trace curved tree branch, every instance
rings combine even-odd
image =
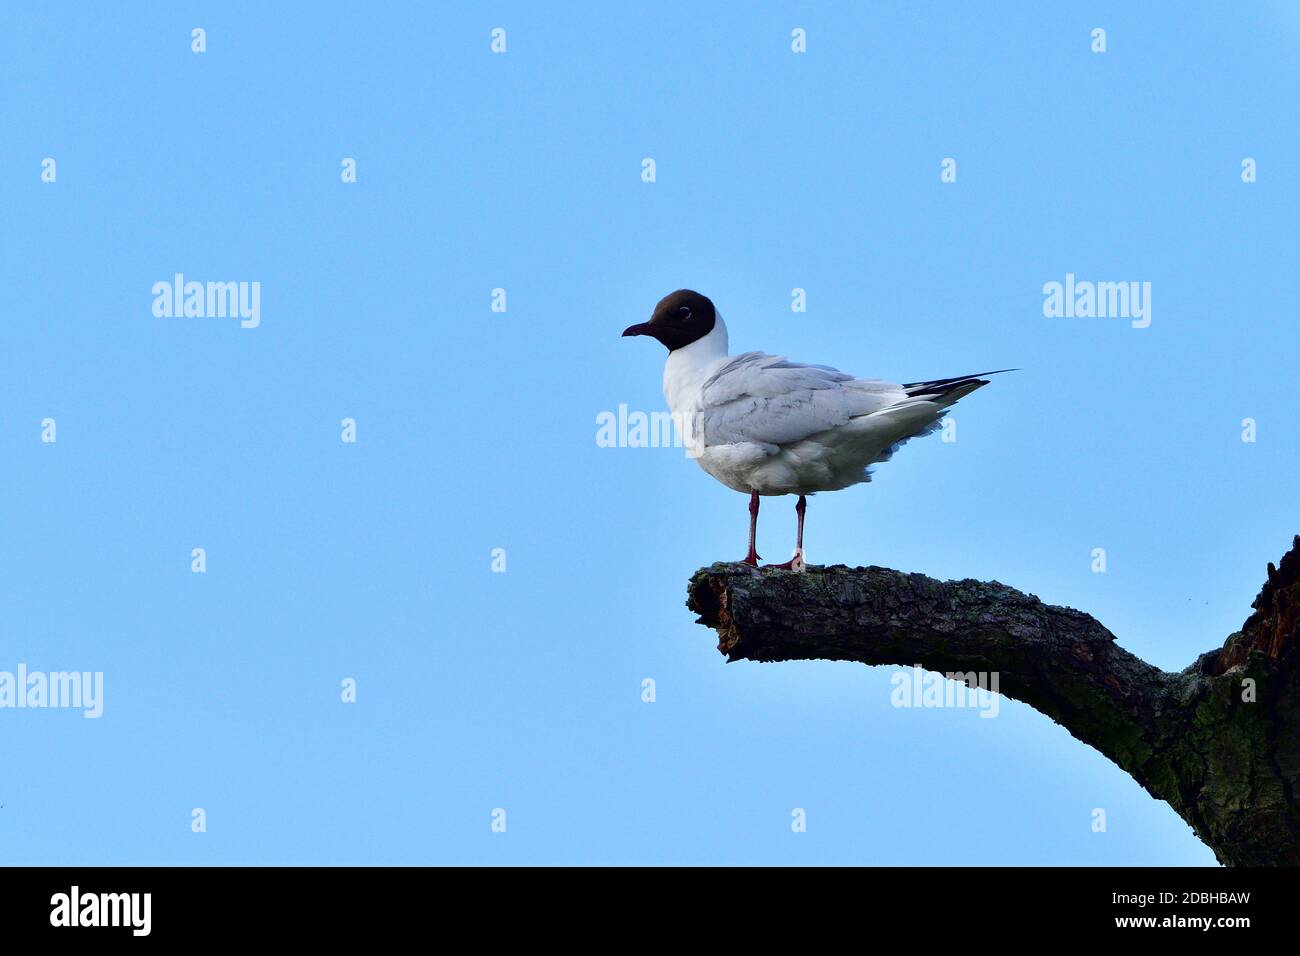
[[[730,660],[778,661],[800,659],[852,660],[868,664],[915,665],[946,674],[997,673],[999,692],[1029,704],[1108,757],[1181,815],[1227,865],[1300,865],[1300,696],[1297,692],[1297,638],[1300,634],[1300,535],[1278,568],[1268,565],[1268,579],[1242,629],[1178,674],[1161,671],[1120,647],[1105,626],[1083,612],[1055,606],[1001,584],[968,580],[949,582],[882,568],[812,567],[805,572],[758,571],[741,564],[717,564],[694,573],[687,604],[719,637],[719,650]]]

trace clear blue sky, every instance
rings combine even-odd
[[[1213,864],[1176,814],[1045,717],[1010,701],[992,721],[971,710],[891,708],[891,669],[842,664],[726,665],[682,604],[693,569],[743,555],[747,505],[674,449],[598,448],[595,416],[618,407],[662,409],[660,346],[618,336],[669,290],[693,286],[716,300],[738,349],[760,349],[907,381],[1020,365],[957,408],[958,442],[914,441],[868,485],[813,499],[808,512],[809,559],[996,580],[1097,615],[1131,651],[1175,671],[1235,630],[1296,522],[1299,15],[1293,5],[745,4],[656,3],[609,6],[155,4],[6,6],[0,14],[0,302],[0,483],[0,669],[104,671],[104,716],[62,710],[0,710],[0,863],[550,863]],[[151,286],[180,272],[192,279],[261,282],[261,326],[153,316]],[[1152,282],[1152,323],[1044,317],[1042,286],[1065,278]],[[793,543],[792,499],[766,502],[759,551],[781,561]],[[191,28],[207,29],[207,53],[191,53]],[[358,183],[340,182],[342,158],[356,158]],[[489,51],[492,28],[507,29],[507,53]],[[1092,28],[1107,29],[1107,53],[1090,52]],[[939,182],[944,157],[957,159],[957,183]],[[193,547],[206,548],[207,573],[190,573]],[[808,312],[791,313],[793,287],[807,289]],[[357,419],[358,442],[340,441],[342,418]],[[807,54],[789,50],[794,27],[807,29]],[[1258,183],[1241,182],[1244,157],[1258,160]],[[207,810],[207,833],[190,832],[194,807]],[[807,810],[807,833],[790,832],[794,807]],[[507,809],[507,833],[490,832],[495,807]],[[657,160],[657,182],[641,182],[642,158]],[[356,704],[339,701],[347,677],[359,682]],[[1092,808],[1106,809],[1107,833],[1092,833]],[[495,287],[508,290],[505,314],[489,309]],[[44,418],[57,420],[57,443],[40,441]],[[492,573],[492,549],[506,549],[507,572]]]

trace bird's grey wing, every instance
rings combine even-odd
[[[751,442],[779,447],[847,423],[850,419],[872,413],[907,397],[900,385],[879,380],[859,379],[827,366],[793,363],[782,357],[753,351],[726,359],[705,381],[701,390],[701,436],[706,446]]]

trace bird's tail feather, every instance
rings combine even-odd
[[[910,398],[922,398],[932,400],[941,399],[945,404],[950,404],[988,383],[982,376],[1014,371],[1019,369],[1004,369],[942,379],[903,384],[902,387]]]

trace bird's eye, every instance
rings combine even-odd
[[[678,311],[678,321],[688,321],[691,317],[691,309],[688,307],[680,307]]]

